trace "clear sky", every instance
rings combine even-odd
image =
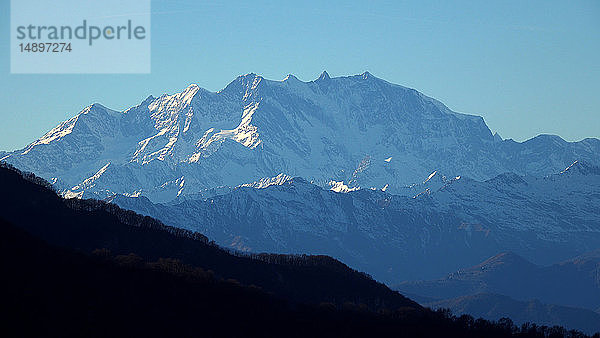
[[[600,1],[495,1],[386,1],[244,1],[152,0],[152,73],[147,75],[11,75],[9,55],[9,0],[0,0],[0,28],[4,33],[0,41],[0,151],[20,148],[91,103],[99,102],[111,108],[121,110],[139,103],[147,96],[180,91],[192,82],[213,91],[223,88],[238,75],[253,72],[270,79],[282,79],[290,72],[305,81],[313,80],[325,69],[332,76],[358,74],[367,70],[377,77],[416,89],[443,102],[453,110],[483,116],[491,129],[505,138],[524,140],[542,133],[557,134],[570,141],[600,136]]]

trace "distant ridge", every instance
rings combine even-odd
[[[501,294],[522,301],[536,299],[544,303],[580,308],[584,308],[595,311],[600,305],[600,253],[596,250],[565,261],[547,266],[540,266],[533,264],[513,253],[502,253],[491,258],[480,264],[448,274],[445,278],[435,280],[407,282],[402,283],[396,287],[403,292],[439,300],[470,296],[485,293]],[[434,303],[433,299],[426,302]],[[446,304],[453,302],[449,300]]]
[[[455,315],[467,314],[491,320],[498,320],[502,318],[508,317],[518,325],[521,325],[528,322],[551,326],[556,325],[560,325],[572,329],[577,329],[585,332],[589,334],[593,334],[600,331],[600,314],[590,310],[546,304],[540,302],[535,300],[525,301],[517,301],[509,297],[492,294],[477,294],[428,303],[425,304],[432,308],[446,308],[451,309]]]

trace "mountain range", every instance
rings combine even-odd
[[[306,83],[289,74],[283,81],[272,81],[255,74],[240,76],[219,92],[210,92],[192,84],[180,93],[148,98],[138,105],[122,111],[115,111],[99,104],[88,106],[72,118],[62,123],[23,149],[4,155],[2,160],[43,177],[70,196],[89,197],[106,197],[114,194],[143,195],[155,202],[168,202],[179,196],[199,195],[218,187],[233,187],[282,174],[303,178],[322,187],[355,188],[376,188],[395,193],[436,171],[452,177],[461,176],[484,181],[508,171],[520,175],[544,176],[561,170],[577,160],[599,165],[600,140],[586,139],[579,142],[567,142],[556,136],[542,135],[521,143],[492,134],[482,117],[453,112],[440,102],[414,90],[382,80],[367,72],[353,76],[332,78],[324,71],[318,79]]]

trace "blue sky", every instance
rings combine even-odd
[[[211,1],[152,0],[152,73],[144,75],[11,75],[9,55],[9,0],[0,0],[0,27],[5,33],[0,42],[0,150],[10,150],[24,146],[89,104],[99,102],[111,108],[121,110],[137,104],[147,96],[180,91],[192,82],[215,92],[241,74],[254,72],[271,79],[283,79],[289,72],[306,81],[315,79],[325,69],[332,76],[359,74],[366,70],[388,81],[411,87],[440,100],[454,110],[483,116],[491,129],[505,138],[524,140],[542,133],[557,134],[570,141],[600,136],[600,1],[499,1],[493,5],[490,1],[378,1],[352,2],[330,1],[232,1],[219,3]]]

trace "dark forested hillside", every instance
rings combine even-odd
[[[1,296],[0,336],[220,336],[226,337],[271,336],[408,336],[437,337],[441,336],[482,337],[528,336],[535,337],[570,335],[564,329],[526,325],[518,329],[508,319],[496,323],[465,316],[455,318],[443,311],[429,311],[385,286],[331,258],[322,256],[242,255],[226,251],[208,242],[204,236],[167,227],[158,222],[98,201],[62,200],[43,181],[2,166],[0,174],[0,260],[4,284]]]

